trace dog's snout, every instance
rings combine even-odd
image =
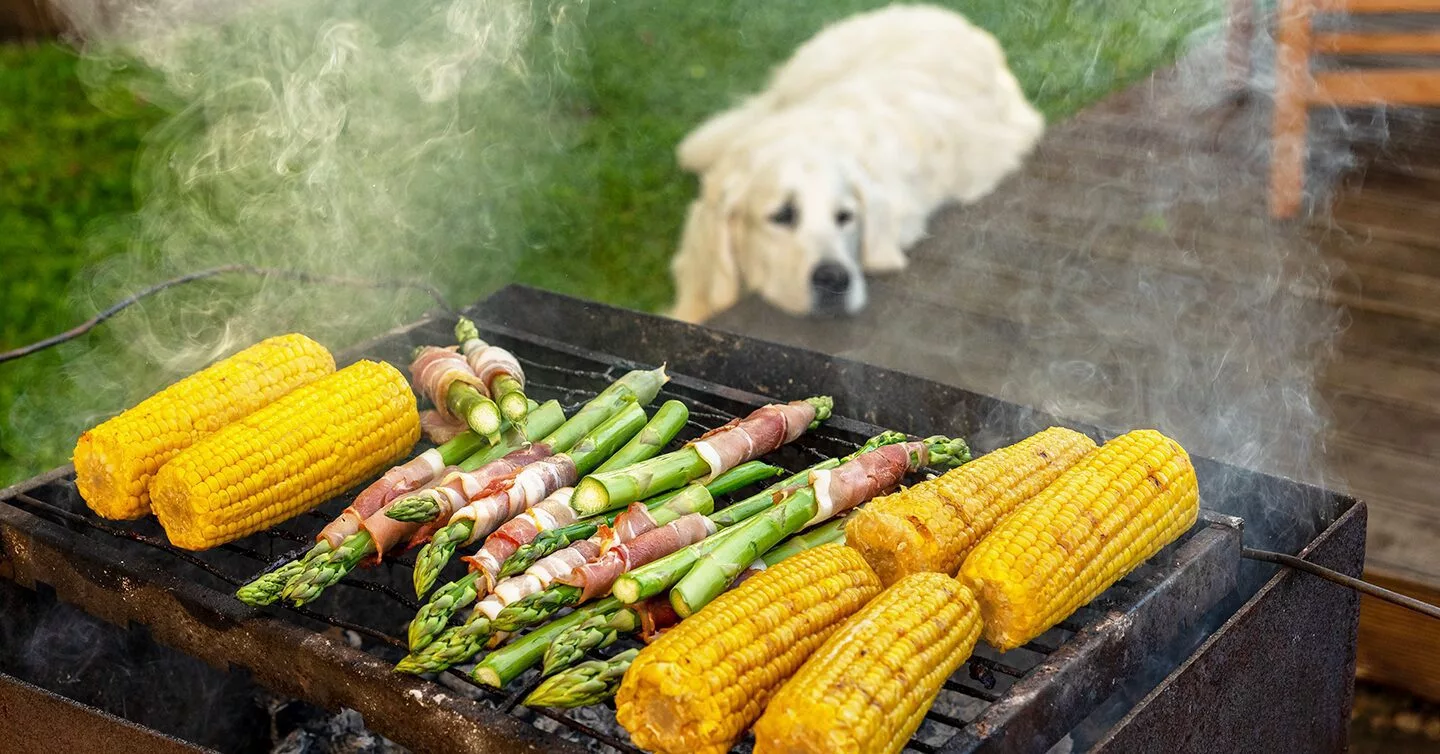
[[[816,293],[822,296],[840,296],[847,292],[851,284],[851,274],[845,266],[834,262],[823,262],[812,271],[811,284]]]

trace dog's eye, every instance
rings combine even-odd
[[[782,226],[793,227],[797,221],[797,212],[793,203],[788,201],[768,217],[770,222]]]
[[[835,218],[837,225],[844,226],[850,223],[853,219],[853,212],[843,209],[836,212]]]

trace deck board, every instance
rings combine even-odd
[[[1373,115],[1358,116],[1347,129],[1334,114],[1316,114],[1310,180],[1318,209],[1304,222],[1272,222],[1265,205],[1268,112],[1264,96],[1234,108],[1199,82],[1221,80],[1213,53],[1202,52],[1052,128],[1026,167],[977,205],[941,211],[903,273],[872,281],[872,304],[857,317],[837,320],[792,319],[750,300],[712,320],[711,325],[870,361],[1099,424],[1120,428],[1148,423],[1166,429],[1200,453],[1348,489],[1371,504],[1368,568],[1440,588],[1440,124],[1440,118],[1406,114],[1377,125]]]

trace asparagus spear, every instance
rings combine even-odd
[[[271,604],[278,600],[285,585],[315,560],[330,553],[333,549],[329,540],[321,539],[302,556],[295,558],[263,573],[237,590],[236,595],[240,601],[257,606]],[[457,464],[488,446],[490,442],[473,431],[468,430],[435,448],[440,457],[441,464],[445,466]]]
[[[655,413],[650,422],[623,447],[617,451],[595,469],[595,473],[601,473],[614,469],[623,468],[648,459],[654,456],[679,433],[689,418],[689,410],[682,402],[675,400],[667,400]]]
[[[579,483],[572,499],[572,506],[583,515],[592,515],[622,507],[628,504],[686,484],[713,472],[710,464],[695,445],[691,444],[681,449],[630,467],[590,476]],[[828,397],[821,396],[805,399],[814,408],[815,414],[809,428],[813,428],[830,416],[834,401]],[[724,431],[745,431],[743,427],[732,427]],[[761,449],[760,456],[774,448]]]
[[[629,403],[583,438],[564,455],[568,455],[581,473],[615,452],[617,447],[637,434],[646,423],[646,417],[643,409],[634,403]],[[440,503],[431,496],[408,498],[397,502],[385,511],[388,517],[399,521],[421,523],[433,520],[440,514]]]
[[[641,628],[640,610],[646,607],[624,606],[609,614],[597,615],[557,636],[547,649],[541,674],[549,676],[575,663],[588,651],[606,646],[617,640],[619,636],[636,632]],[[835,519],[790,538],[768,552],[744,573],[757,572],[801,551],[831,542],[844,541],[844,519]],[[735,583],[743,580],[744,574]]]
[[[606,660],[599,660],[582,663],[542,682],[524,701],[527,706],[540,707],[572,708],[596,704],[614,696],[623,677],[640,650],[633,648]]]
[[[649,405],[669,378],[665,373],[665,366],[652,370],[638,370],[628,373],[609,386],[579,410],[574,416],[541,440],[555,452],[562,452],[570,449],[581,439],[628,404]],[[443,567],[451,558],[459,545],[470,540],[475,522],[469,519],[459,519],[438,530],[427,545],[418,552],[413,577],[417,595],[424,595],[434,583]]]
[[[502,372],[495,375],[487,386],[501,414],[507,419],[518,422],[528,411],[528,400],[519,379],[512,375]],[[483,344],[474,322],[462,316],[458,321],[455,330],[456,339],[462,344],[462,348],[474,341],[478,341]],[[465,353],[469,357],[469,349]]]
[[[447,625],[452,615],[471,604],[480,596],[479,582],[483,574],[478,571],[471,571],[458,580],[440,588],[431,599],[417,613],[409,628],[409,650],[415,652],[424,649]],[[503,566],[499,577],[504,578],[521,573],[540,559],[575,542],[596,534],[599,524],[612,525],[621,512],[617,511],[598,518],[543,532],[533,542],[523,546]],[[758,461],[751,461],[723,474],[704,487],[712,497],[728,493],[781,473],[781,469]],[[661,525],[693,510],[672,502],[689,488],[684,488],[654,498],[646,505]],[[666,512],[656,513],[666,507]],[[541,547],[530,547],[538,543]]]
[[[369,532],[363,529],[341,541],[333,550],[311,559],[286,583],[280,595],[298,605],[309,602],[352,570],[366,557],[376,553],[375,544]],[[474,454],[458,464],[463,471],[473,471],[510,453],[525,447],[531,440],[529,433],[541,433],[552,429],[563,420],[563,412],[557,401],[550,401],[528,415],[522,426],[513,426],[502,435],[499,442]]]
[[[606,597],[549,623],[490,653],[478,663],[472,672],[472,676],[476,681],[498,688],[504,686],[541,660],[549,644],[560,634],[595,615],[614,611],[620,604],[612,597]]]
[[[564,527],[543,531],[532,541],[520,546],[512,556],[503,563],[499,574],[501,578],[522,572],[541,558],[596,533],[600,524],[611,525],[623,511],[613,511],[603,515],[586,519]],[[783,473],[781,468],[758,461],[750,461],[726,472],[704,486],[714,498],[722,496]],[[680,494],[685,488],[657,495],[646,502],[647,508],[654,509]]]
[[[778,505],[731,529],[734,534],[697,561],[694,566],[675,586],[670,595],[672,607],[681,618],[690,616],[731,584],[745,567],[773,547],[782,539],[804,528],[821,510],[817,492],[813,485],[798,489]],[[923,442],[925,453],[917,451],[908,453],[909,462],[908,471],[917,471],[925,457],[932,466],[959,465],[961,458],[969,458],[968,449],[963,442],[942,437],[932,437]],[[867,500],[849,500],[836,514]],[[857,458],[850,463],[862,463],[864,458]]]
[[[735,524],[775,505],[775,494],[806,483],[811,472],[834,468],[876,448],[905,441],[905,435],[897,432],[884,432],[871,438],[857,450],[841,458],[829,459],[783,480],[748,498],[711,515],[711,520],[725,529],[701,542],[620,576],[613,588],[613,594],[625,604],[634,604],[669,589],[690,571],[696,561],[733,536]]]

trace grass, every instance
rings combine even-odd
[[[672,292],[666,269],[694,183],[674,166],[673,146],[704,117],[762,84],[768,70],[826,22],[880,3],[849,0],[821,4],[767,0],[728,2],[606,2],[590,6],[583,25],[584,58],[566,110],[577,120],[578,136],[563,159],[563,170],[525,202],[523,247],[511,280],[639,309],[656,310],[668,304]],[[77,77],[74,56],[55,45],[0,47],[0,255],[5,273],[0,283],[0,349],[17,346],[71,326],[106,301],[77,305],[67,293],[76,277],[125,245],[112,243],[119,226],[105,222],[136,208],[131,176],[137,152],[163,115],[157,110],[107,98],[105,112],[90,102]],[[1161,0],[973,0],[949,3],[998,37],[1027,93],[1053,123],[1174,59],[1189,34],[1217,17],[1211,2],[1178,6]],[[60,354],[51,353],[0,366],[0,417],[6,417],[0,443],[0,486],[66,460],[73,431],[57,434],[17,420],[12,409],[22,391],[44,391],[65,366]],[[120,408],[112,394],[97,392],[93,406],[74,406],[77,416],[98,416]],[[450,286],[469,299],[507,281],[479,277]],[[111,243],[93,241],[109,233]]]

